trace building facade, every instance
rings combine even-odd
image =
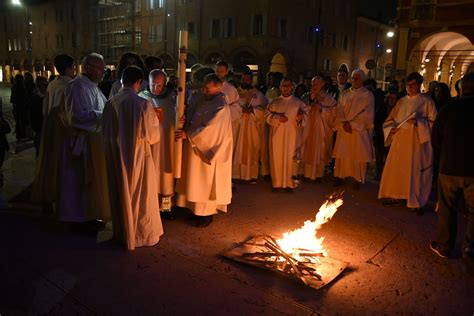
[[[364,68],[368,59],[373,59],[385,70],[387,56],[374,49],[378,34],[385,31],[385,26],[366,19],[358,19],[359,8],[356,1],[342,0],[302,0],[297,2],[261,0],[246,0],[237,2],[228,0],[76,0],[52,0],[42,4],[26,8],[12,7],[0,14],[4,28],[0,33],[0,38],[5,45],[0,52],[0,58],[4,81],[17,72],[30,71],[44,75],[53,72],[52,61],[55,55],[61,53],[71,54],[78,62],[88,52],[95,51],[104,55],[107,64],[114,66],[125,51],[133,51],[143,56],[153,55],[161,57],[171,72],[177,64],[179,30],[187,30],[189,34],[188,64],[213,64],[220,59],[227,60],[236,70],[245,64],[259,74],[259,80],[263,81],[268,71],[279,71],[299,82],[309,78],[318,70],[335,78],[340,64],[346,64],[349,69]],[[25,49],[25,43],[31,30],[31,49]],[[371,72],[384,80],[385,75],[378,69]]]
[[[54,72],[53,60],[55,55],[66,52],[75,58],[78,64],[82,56],[91,51],[94,46],[94,41],[92,29],[95,19],[92,15],[94,2],[89,0],[71,1],[52,0],[42,5],[28,7],[24,6],[8,7],[0,16],[0,22],[3,27],[0,33],[0,41],[4,44],[0,51],[1,71],[3,81],[8,81],[10,77],[20,72],[29,71],[37,75],[48,76]]]
[[[397,22],[398,26],[397,37],[397,47],[395,59],[396,77],[401,78],[411,72],[418,71],[424,76],[426,83],[435,80],[449,84],[454,94],[454,83],[461,78],[466,72],[474,70],[472,64],[474,57],[474,18],[472,14],[474,7],[474,1],[440,0],[399,0],[397,10]]]

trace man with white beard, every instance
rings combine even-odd
[[[232,133],[235,147],[238,134],[240,119],[242,115],[242,109],[240,105],[240,99],[239,94],[236,88],[232,84],[227,81],[227,78],[229,71],[228,63],[224,61],[218,61],[216,64],[215,73],[219,78],[222,82],[222,92],[225,96],[227,100],[226,101],[231,113],[232,123]]]
[[[107,179],[103,143],[100,124],[102,113],[106,100],[97,85],[102,79],[105,72],[105,63],[102,56],[92,52],[82,60],[82,72],[66,86],[64,107],[61,111],[61,116],[64,121],[64,140],[59,164],[58,181],[58,207],[59,219],[63,221],[83,223],[94,219],[108,220],[110,216],[107,185]],[[102,223],[93,222],[100,228]]]
[[[312,80],[312,84],[311,91],[304,95],[302,99],[308,107],[308,115],[304,128],[302,144],[302,155],[304,172],[303,173],[305,178],[319,183],[324,176],[325,166],[330,163],[332,157],[333,141],[333,132],[334,122],[337,112],[337,102],[330,94],[323,90],[324,82],[322,74],[318,74]]]
[[[194,93],[186,109],[186,113],[184,130],[176,131],[176,138],[186,138],[183,147],[182,178],[178,179],[176,185],[177,198],[176,205],[188,208],[194,213],[195,227],[205,227],[212,223],[214,214],[220,211],[226,212],[232,197],[232,148],[231,115],[230,110],[226,103],[226,98],[222,92],[222,81],[214,74],[208,74],[204,80],[204,92],[198,92]]]
[[[415,72],[409,75],[406,80],[406,87],[407,95],[399,100],[384,123],[385,146],[391,146],[382,175],[378,198],[384,198],[383,205],[388,206],[400,204],[402,199],[407,200],[407,207],[415,211],[418,215],[422,214],[422,207],[427,203],[431,190],[433,171],[432,163],[433,157],[430,134],[437,112],[433,100],[428,96],[421,93],[421,86],[423,82],[423,78],[419,73]]]
[[[174,92],[169,90],[166,86],[166,82],[167,76],[165,72],[161,70],[155,69],[150,72],[149,77],[149,89],[139,93],[139,96],[147,100],[150,105],[161,113],[160,126],[160,134],[161,132],[160,142],[151,146],[156,166],[158,187],[160,196],[160,207],[163,217],[169,219],[174,219],[174,215],[171,211],[171,199],[174,193],[173,159],[174,155],[175,122],[176,110],[176,96]]]
[[[333,154],[335,161],[334,175],[336,179],[335,185],[341,185],[344,178],[351,178],[355,181],[353,184],[354,189],[358,189],[360,184],[365,183],[367,164],[373,160],[372,132],[374,119],[374,98],[372,93],[362,85],[365,79],[365,73],[361,70],[354,70],[352,73],[352,87],[343,91],[339,98],[338,105],[338,114],[336,120],[335,128],[337,132],[337,136]]]
[[[281,188],[288,192],[293,192],[295,185],[293,177],[297,175],[297,166],[294,158],[296,149],[298,127],[303,124],[306,116],[306,105],[299,99],[293,96],[294,84],[290,79],[284,78],[280,84],[281,96],[270,102],[266,112],[266,122],[270,125],[269,142],[269,157],[273,191],[278,192]]]
[[[263,125],[265,125],[265,112],[268,102],[264,95],[252,85],[253,75],[250,71],[243,74],[241,85],[238,90],[240,97],[240,101],[243,113],[239,123],[240,127],[236,142],[234,146],[235,150],[233,157],[233,178],[238,179],[245,180],[252,184],[256,183],[258,177],[259,167],[259,161],[261,145],[261,136]]]
[[[158,190],[156,178],[160,175],[155,169],[151,146],[160,141],[160,127],[158,116],[161,112],[156,113],[151,104],[137,95],[144,76],[142,70],[135,66],[129,66],[124,69],[121,80],[123,87],[107,103],[104,110],[103,121],[104,140],[106,145],[107,167],[109,179],[110,202],[112,206],[114,238],[119,242],[126,245],[129,250],[133,250],[137,247],[156,245],[163,233],[162,223],[159,215]]]

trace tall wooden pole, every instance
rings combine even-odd
[[[179,121],[184,114],[185,106],[186,65],[187,54],[188,40],[188,31],[180,31],[179,36],[179,53],[178,76],[178,93],[177,98],[176,119],[175,124],[177,130],[182,130],[184,125]],[[177,139],[179,140],[175,140],[174,157],[174,178],[181,178],[182,152],[182,139]]]

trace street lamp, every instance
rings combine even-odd
[[[392,49],[388,48],[387,50],[386,48],[386,53],[388,54],[392,53]]]
[[[390,38],[394,36],[394,32],[392,31],[390,31],[386,33],[386,36]]]

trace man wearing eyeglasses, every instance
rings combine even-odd
[[[58,179],[58,211],[59,219],[66,222],[85,223],[86,228],[99,229],[104,227],[103,222],[95,220],[108,220],[110,216],[110,210],[108,196],[103,140],[100,131],[100,122],[106,99],[98,87],[98,83],[102,80],[105,72],[105,63],[102,56],[92,52],[82,60],[82,72],[69,82],[65,91],[65,100],[60,111],[63,125],[64,139],[60,160],[60,165]]]
[[[419,215],[422,214],[422,207],[427,203],[431,190],[433,170],[432,161],[433,157],[430,132],[437,114],[436,108],[431,98],[420,91],[423,78],[419,73],[415,72],[409,75],[406,80],[406,87],[407,95],[399,100],[383,125],[385,140],[385,146],[391,146],[382,175],[379,193],[379,198],[383,198],[383,206],[400,205],[403,199],[407,201],[407,206]]]
[[[367,163],[373,161],[372,131],[374,119],[374,98],[372,93],[362,85],[366,76],[362,70],[354,70],[352,73],[352,87],[344,91],[339,98],[338,111],[335,127],[337,134],[336,142],[334,147],[333,156],[335,160],[334,176],[336,177],[336,181],[335,185],[339,185],[343,184],[343,179],[350,178],[354,180],[353,185],[354,189],[358,190],[360,183],[365,183],[366,175]]]

